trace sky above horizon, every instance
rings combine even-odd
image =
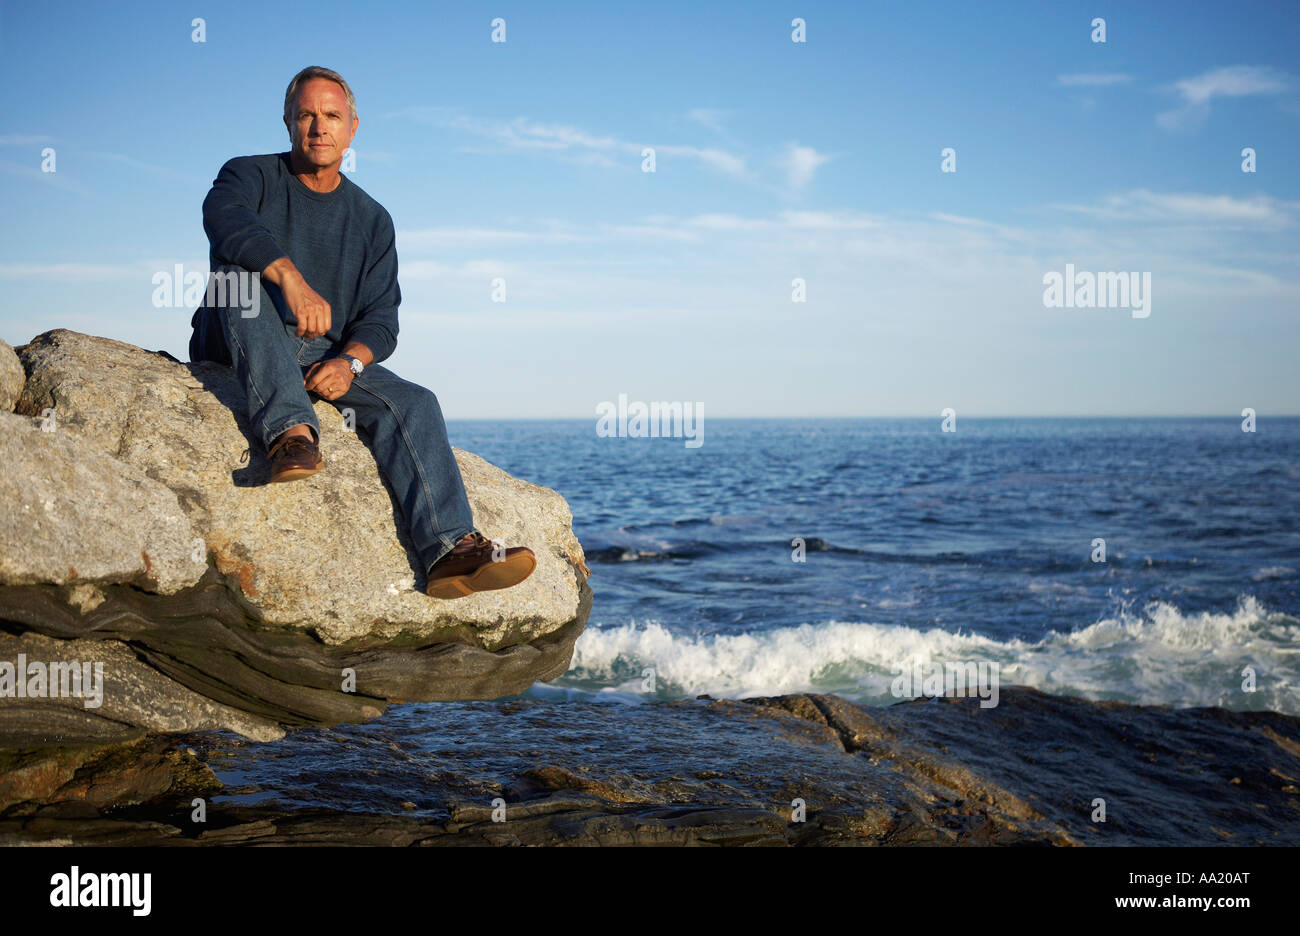
[[[388,368],[437,392],[447,418],[594,417],[601,401],[697,401],[708,416],[935,416],[1075,415],[1298,414],[1300,236],[1300,3],[806,3],[533,4],[314,3],[310,16],[265,3],[0,4],[0,200],[1,338],[15,346],[61,326],[187,357],[192,307],[154,308],[155,273],[208,268],[200,205],[219,167],[232,156],[285,151],[282,98],[292,74],[312,63],[339,70],[357,93],[356,182],[390,211],[398,232],[401,333]],[[1045,306],[1044,275],[1074,271],[1150,273],[1149,317],[1121,308]],[[192,42],[192,17],[203,16],[206,42]],[[791,42],[794,17],[806,21],[806,42]],[[492,42],[494,17],[505,19],[506,42]],[[1245,147],[1254,148],[1257,172],[1242,172]],[[644,147],[655,149],[655,172],[642,172]],[[1093,18],[1105,18],[1106,42],[1094,42]],[[806,282],[806,302],[792,302],[794,279]],[[55,150],[56,172],[41,171],[45,149]],[[956,172],[943,172],[944,148],[954,149]],[[496,278],[505,280],[506,302],[492,301]]]

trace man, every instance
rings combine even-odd
[[[323,469],[319,427],[309,393],[354,411],[357,431],[367,442],[400,503],[427,575],[426,594],[443,600],[516,585],[535,569],[535,556],[527,547],[497,548],[476,529],[436,395],[377,364],[392,354],[396,343],[400,297],[393,221],[386,210],[338,171],[358,126],[354,94],[340,74],[312,66],[295,76],[286,90],[283,119],[292,144],[288,153],[233,158],[223,166],[202,206],[213,274],[254,275],[263,304],[250,312],[240,307],[239,290],[214,290],[192,319],[191,358],[232,365],[247,394],[249,423],[269,452],[272,483],[306,478]]]

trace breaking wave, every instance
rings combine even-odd
[[[889,690],[893,677],[918,658],[922,664],[992,660],[1000,665],[1000,684],[1030,686],[1049,693],[1137,703],[1276,711],[1300,716],[1300,618],[1266,609],[1252,596],[1243,596],[1234,612],[1184,614],[1172,604],[1156,602],[1136,611],[1128,609],[1072,632],[1052,631],[1039,641],[995,640],[974,634],[863,622],[826,621],[752,634],[700,636],[676,633],[654,621],[588,629],[578,641],[571,668],[552,690],[538,687],[534,694],[591,694],[630,701],[708,695],[733,698],[800,692],[834,692],[868,705],[898,702]],[[1243,691],[1246,667],[1254,671],[1255,692]]]

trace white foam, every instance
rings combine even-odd
[[[1251,577],[1256,582],[1290,578],[1295,576],[1295,569],[1290,567],[1277,566],[1262,568]]]
[[[1173,605],[1155,602],[1137,613],[1127,610],[1071,633],[1051,632],[1040,641],[1000,641],[973,634],[872,623],[831,621],[750,634],[699,636],[675,634],[657,622],[588,628],[577,643],[572,667],[560,684],[625,697],[645,694],[640,688],[646,668],[653,668],[658,697],[708,695],[736,698],[806,691],[836,692],[862,702],[893,703],[889,685],[901,666],[919,658],[922,664],[987,660],[999,663],[1002,685],[1029,685],[1050,693],[1176,706],[1221,706],[1236,709],[1267,709],[1300,715],[1300,619],[1268,610],[1250,596],[1241,598],[1233,614],[1183,614]],[[1244,693],[1242,670],[1253,666],[1257,692]]]

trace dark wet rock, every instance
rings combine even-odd
[[[699,700],[643,704],[551,703],[526,699],[401,707],[371,725],[295,731],[279,742],[258,745],[228,734],[187,738],[217,775],[233,783],[209,804],[206,824],[191,822],[187,798],[165,793],[145,802],[58,816],[38,810],[0,817],[0,842],[60,841],[131,844],[614,845],[1005,845],[1300,844],[1300,719],[1274,713],[1133,706],[1051,696],[1030,689],[1004,688],[997,708],[981,708],[977,699],[928,699],[863,710],[833,695],[799,695],[737,701]],[[1106,822],[1093,821],[1098,797],[1106,801]]]
[[[44,663],[73,661],[83,670],[79,696],[0,697],[0,754],[13,749],[108,742],[136,737],[147,731],[158,732],[227,729],[257,740],[273,740],[284,735],[277,722],[222,703],[193,690],[141,659],[138,651],[121,641],[100,639],[55,639],[32,633],[14,635],[0,632],[0,660],[12,665],[21,660]],[[7,778],[0,773],[0,787]],[[90,680],[84,678],[88,665]]]
[[[101,811],[167,799],[212,795],[221,791],[221,785],[207,765],[198,759],[191,748],[176,745],[174,739],[143,735],[128,742],[72,745],[51,748],[11,749],[0,750],[0,812],[8,821],[34,817],[53,822],[60,821],[79,827],[101,821]]]
[[[882,726],[943,762],[958,764],[975,776],[1019,795],[1032,809],[1055,820],[1082,844],[1298,845],[1300,836],[1300,718],[1270,711],[1240,712],[1217,708],[1176,709],[1054,696],[1028,689],[1003,687],[999,706],[983,709],[972,699],[934,699],[904,703],[873,712]],[[1098,799],[1105,800],[1105,823],[1091,821]]]

